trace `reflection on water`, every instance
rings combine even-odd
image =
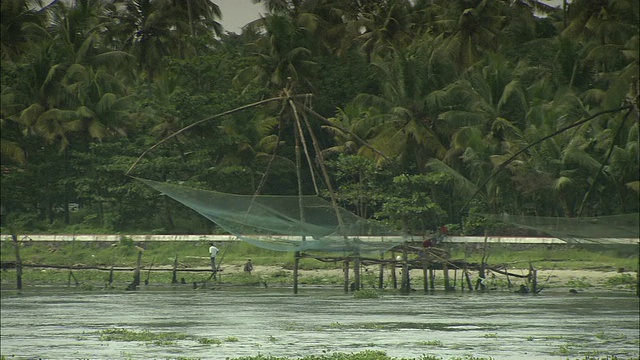
[[[357,299],[336,289],[302,289],[300,295],[292,295],[290,289],[244,289],[192,290],[187,288],[165,289],[147,289],[135,292],[34,289],[2,291],[0,350],[6,357],[60,359],[79,358],[102,359],[196,358],[209,359],[259,355],[289,356],[296,357],[327,352],[355,352],[367,349],[382,350],[395,357],[418,357],[423,354],[440,356],[445,359],[470,355],[507,359],[560,359],[615,355],[622,359],[639,357],[639,303],[633,293],[571,294],[547,294],[532,296],[504,293],[414,293],[407,297],[388,293],[377,299]],[[115,329],[156,334],[170,332],[182,335],[170,341],[110,341],[101,339],[101,333]]]

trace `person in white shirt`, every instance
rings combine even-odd
[[[216,257],[219,250],[213,243],[210,243],[209,251],[210,255],[211,261],[212,270],[214,274],[217,272],[216,261]]]

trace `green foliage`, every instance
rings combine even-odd
[[[376,299],[380,297],[380,293],[377,290],[373,289],[367,288],[365,289],[360,289],[355,291],[354,294],[354,298],[359,299]]]
[[[633,276],[630,274],[621,274],[609,278],[607,279],[606,284],[610,286],[627,286],[632,287],[637,285],[637,278]]]
[[[637,101],[638,4],[634,1],[577,2],[568,13],[557,7],[510,6],[508,2],[446,2],[425,8],[421,2],[401,1],[385,6],[335,4],[335,11],[325,11],[321,2],[283,2],[241,35],[221,34],[217,15],[210,5],[192,7],[189,17],[182,2],[112,8],[100,2],[57,3],[35,12],[21,4],[2,7],[2,102],[1,107],[2,225],[23,233],[209,233],[222,231],[192,211],[124,176],[141,154],[172,134],[203,119],[211,119],[164,142],[138,162],[132,175],[237,193],[252,194],[264,178],[262,193],[297,194],[292,113],[288,103],[273,103],[219,117],[212,116],[275,95],[312,93],[301,102],[327,119],[333,117],[327,124],[298,104],[299,117],[313,129],[324,156],[336,162],[328,167],[341,205],[365,218],[377,218],[413,234],[432,231],[443,223],[460,224],[464,234],[482,234],[486,227],[466,214],[480,212],[562,216],[605,215],[638,212]],[[501,167],[511,156],[533,142],[557,132],[555,136],[519,154],[508,166]],[[606,113],[566,132],[560,129],[602,111]],[[308,169],[302,173],[304,192],[315,192]],[[312,168],[318,165],[314,148],[309,153]],[[375,147],[377,152],[363,145],[362,140]],[[477,190],[468,208],[462,208]]]

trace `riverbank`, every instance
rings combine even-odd
[[[130,239],[123,239],[117,243],[60,242],[56,243],[36,242],[21,242],[19,248],[23,269],[23,284],[27,286],[44,284],[55,285],[84,285],[88,288],[123,288],[130,284],[140,255],[141,284],[159,285],[186,284],[196,287],[212,282],[208,255],[208,242],[159,242],[137,245]],[[489,290],[514,291],[521,285],[529,286],[527,277],[530,265],[537,269],[537,285],[545,291],[585,291],[597,289],[611,289],[633,291],[637,288],[638,246],[599,247],[558,245],[537,246],[531,245],[506,246],[494,245],[483,249],[470,245],[446,245],[442,251],[447,251],[448,260],[479,264],[484,250],[489,255],[487,262],[490,268],[508,272],[510,276],[488,270],[484,283]],[[294,254],[260,249],[241,242],[218,245],[221,249],[218,261],[221,268],[220,276],[215,282],[221,284],[257,286],[293,286]],[[301,258],[299,265],[299,285],[344,287],[343,262],[324,262],[311,258]],[[1,254],[3,270],[1,276],[2,289],[16,287],[15,259],[16,249],[12,241],[1,241]],[[380,288],[380,265],[369,265],[362,268],[362,287],[367,288]],[[392,289],[400,286],[401,263],[397,263],[394,276],[390,265],[384,267],[382,287]],[[449,285],[460,291],[463,277],[462,270],[449,266]],[[423,269],[415,269],[410,272],[411,287],[416,290],[424,289]],[[444,290],[444,276],[442,270],[434,270],[434,290]],[[252,274],[243,273],[244,264],[250,257],[254,265]],[[470,280],[475,287],[479,279],[479,272],[469,270]],[[354,279],[353,264],[351,264],[350,281]],[[395,258],[394,253],[385,256]]]

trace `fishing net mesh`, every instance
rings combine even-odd
[[[399,232],[392,230],[378,222],[362,218],[342,208],[336,207],[321,197],[313,195],[291,196],[265,195],[240,195],[197,189],[185,186],[136,178],[140,181],[192,209],[230,233],[242,240],[259,247],[272,250],[289,252],[300,251],[316,251],[351,254],[382,253],[410,239]],[[525,216],[502,214],[477,214],[487,219],[504,223],[514,226],[532,229],[572,243],[612,244],[625,242],[624,239],[638,239],[640,232],[640,218],[638,213],[632,214],[581,218]]]
[[[238,195],[198,189],[169,183],[164,183],[138,178],[138,180],[192,209],[240,239],[261,248],[287,252],[312,250],[335,253],[339,252],[351,254],[381,252],[391,249],[406,240],[398,232],[392,231],[379,223],[359,217],[344,209],[335,207],[329,202],[315,195],[290,196],[262,195]]]
[[[625,239],[637,239],[640,235],[640,213],[593,217],[582,217],[576,218],[556,217],[525,216],[502,214],[478,214],[485,218],[513,225],[540,231],[563,240],[569,243],[579,243],[610,244],[620,242]]]

